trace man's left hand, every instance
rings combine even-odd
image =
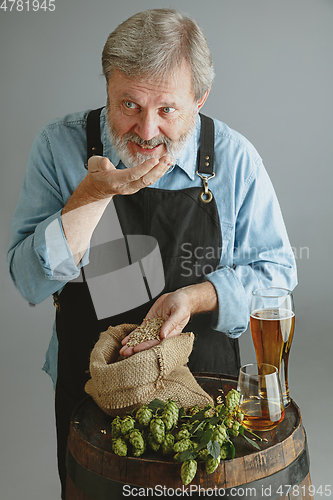
[[[161,342],[164,338],[179,335],[190,320],[191,315],[200,312],[216,310],[217,304],[217,295],[214,287],[210,282],[206,282],[182,288],[170,293],[167,293],[158,298],[151,308],[146,316],[146,320],[156,317],[162,317],[165,321],[161,328],[160,335],[160,339],[156,339],[143,342],[133,347],[125,346],[131,335],[125,337],[122,342],[123,346],[120,351],[120,355],[128,356],[154,346]]]

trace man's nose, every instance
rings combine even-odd
[[[138,121],[136,125],[135,132],[144,140],[149,140],[159,135],[160,134],[159,125],[159,117],[156,113],[147,111],[142,111],[138,117]]]

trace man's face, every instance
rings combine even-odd
[[[198,113],[208,94],[203,97],[199,102],[195,101],[192,89],[191,74],[187,65],[183,65],[177,72],[176,77],[173,81],[158,82],[147,79],[130,79],[116,69],[108,82],[108,98],[107,111],[108,125],[111,141],[123,163],[128,167],[133,167],[150,158],[160,158],[166,154],[176,159],[194,130]]]

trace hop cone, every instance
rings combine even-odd
[[[168,433],[165,435],[165,439],[164,439],[161,447],[162,449],[162,454],[165,455],[169,455],[173,453],[174,440],[174,436],[170,433]]]
[[[121,436],[121,426],[122,422],[120,417],[118,416],[113,419],[111,426],[111,433],[112,439],[116,439],[116,438]]]
[[[236,419],[239,423],[243,423],[242,422],[244,419],[244,412],[240,410],[238,410],[236,415]]]
[[[174,401],[170,399],[166,401],[165,407],[166,408],[169,410],[173,411],[176,416],[177,414],[177,419],[179,414],[179,409],[175,401]]]
[[[190,439],[186,438],[175,443],[173,450],[177,453],[182,452],[188,449],[192,448],[192,443]]]
[[[165,435],[165,425],[162,419],[158,417],[155,417],[151,420],[150,425],[150,430],[153,437],[156,442],[160,444],[163,442]]]
[[[188,409],[188,415],[192,416],[196,414],[199,411],[199,407],[196,405]]]
[[[112,446],[113,452],[117,455],[122,456],[126,456],[127,454],[127,445],[124,439],[120,437],[119,437],[112,442]]]
[[[160,447],[160,444],[156,442],[152,434],[153,433],[149,433],[147,438],[148,444],[153,451],[158,451]]]
[[[186,460],[186,461],[182,463],[181,470],[181,477],[182,481],[185,486],[192,482],[195,476],[197,469],[197,464],[196,460]]]
[[[133,456],[138,457],[142,455],[145,452],[146,448],[145,440],[144,439],[141,432],[137,429],[135,429],[129,433],[129,442],[131,443],[133,447],[132,452],[133,452]]]
[[[222,447],[222,445],[227,439],[227,430],[224,424],[223,424],[216,426],[216,428],[215,428],[211,438],[212,441],[217,441]]]
[[[139,457],[145,452],[146,448],[145,445],[143,448],[133,448],[133,456],[135,457]]]
[[[227,459],[229,455],[229,445],[226,441],[221,447],[220,452],[220,458],[223,460]]]
[[[220,456],[216,459],[215,459],[210,455],[206,458],[205,467],[207,474],[210,474],[214,472],[220,463]]]
[[[224,423],[227,427],[228,429],[232,429],[234,422],[233,418],[231,417],[227,418],[224,422]]]
[[[200,450],[197,457],[199,461],[200,460],[206,461],[207,458],[209,454],[209,452],[207,448],[204,448]]]
[[[230,432],[231,436],[236,437],[239,435],[239,431],[240,423],[238,421],[234,421],[231,430],[230,428]]]
[[[126,416],[122,421],[121,426],[121,433],[124,437],[125,436],[133,429],[134,429],[135,422],[134,418],[130,416]]]
[[[209,405],[209,408],[205,411],[204,416],[204,418],[209,418],[215,416],[216,412],[214,407],[211,405]]]
[[[176,438],[179,442],[182,439],[191,437],[190,436],[190,433],[188,429],[187,428],[183,428],[177,433]]]
[[[173,426],[177,424],[178,420],[179,412],[178,406],[172,401],[168,400],[163,409],[163,411],[161,417],[165,425],[166,430],[171,430]]]
[[[225,398],[226,400],[226,405],[229,412],[233,412],[236,408],[239,403],[240,399],[240,394],[237,390],[233,389],[229,391]]]
[[[152,418],[152,412],[148,407],[147,405],[143,405],[137,412],[136,414],[136,418],[139,423],[144,427],[146,427],[149,425]]]
[[[145,444],[144,439],[141,433],[138,429],[135,429],[130,432],[128,437],[129,439],[130,444],[135,448],[139,448],[140,449],[144,448]]]

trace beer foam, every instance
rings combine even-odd
[[[276,321],[277,320],[284,320],[293,318],[296,314],[294,312],[288,309],[276,309],[272,308],[268,309],[269,308],[265,309],[259,309],[252,311],[252,312],[250,316],[255,319],[264,320]]]

